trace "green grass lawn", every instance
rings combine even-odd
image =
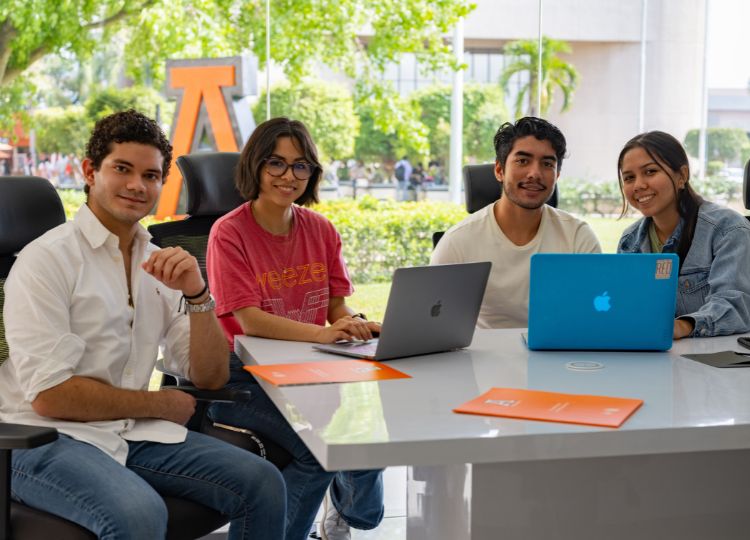
[[[353,307],[356,311],[364,313],[372,320],[382,321],[390,289],[390,283],[355,284],[355,294],[347,300],[347,304]],[[622,233],[627,226],[636,220],[632,216],[621,219],[596,217],[587,217],[586,221],[590,224],[600,241],[604,253],[616,253],[617,244]]]

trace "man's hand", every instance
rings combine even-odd
[[[171,390],[161,390],[158,392],[160,399],[158,400],[159,408],[156,416],[162,419],[174,422],[181,425],[185,425],[195,412],[196,400],[190,395],[182,391],[169,389]]]
[[[352,340],[356,339],[366,341],[373,338],[373,332],[380,332],[380,324],[375,322],[369,321],[356,317],[344,316],[334,322],[331,326],[325,327],[321,327],[316,336],[316,341],[320,343],[332,343],[342,340]]]
[[[194,296],[200,293],[205,286],[196,258],[180,247],[168,247],[152,253],[148,260],[142,264],[143,269],[171,289],[180,290],[185,296]]]

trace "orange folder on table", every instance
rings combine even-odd
[[[534,390],[503,388],[492,388],[487,392],[455,409],[454,412],[461,413],[569,423],[609,427],[618,427],[637,409],[643,404],[643,400],[626,398],[558,393]]]
[[[333,360],[314,362],[281,364],[258,366],[244,366],[245,370],[277,386],[302,385],[386,380],[412,377],[381,363],[361,360]]]

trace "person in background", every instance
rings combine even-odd
[[[413,168],[406,154],[395,164],[394,173],[397,184],[397,201],[404,201],[407,199],[409,183],[412,174]]]

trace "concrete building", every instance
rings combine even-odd
[[[750,134],[750,89],[733,89],[712,89],[709,91],[708,112],[708,127],[741,128]]]
[[[623,144],[639,130],[641,74],[641,53],[643,0],[546,0],[543,6],[543,33],[551,38],[565,40],[572,46],[572,53],[565,58],[579,71],[580,79],[571,107],[566,113],[559,113],[561,97],[557,96],[549,112],[549,119],[562,129],[569,141],[569,157],[562,168],[564,176],[606,181],[615,179],[617,156]],[[644,107],[643,130],[660,129],[671,133],[681,140],[689,129],[700,127],[705,23],[705,0],[648,0],[646,17]],[[466,19],[464,28],[467,69],[464,80],[493,83],[497,81],[505,61],[501,48],[509,41],[520,39],[536,39],[538,34],[538,2],[529,0],[477,0],[477,7]],[[406,58],[386,74],[404,93],[432,81],[420,75],[413,59]],[[513,96],[507,96],[511,113]]]

